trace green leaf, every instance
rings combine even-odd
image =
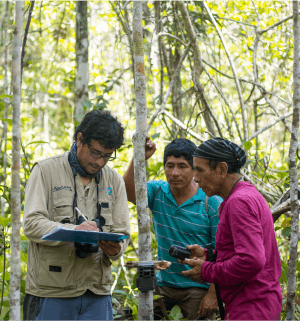
[[[121,290],[115,290],[114,289],[113,294],[117,294],[124,295],[126,296],[127,294],[125,291]]]
[[[153,140],[159,137],[160,135],[160,133],[154,133],[156,134],[152,135],[151,139],[152,137],[152,141]]]
[[[282,179],[289,175],[287,172],[279,172],[278,174],[277,172],[277,176],[281,179]]]
[[[42,144],[47,143],[47,144],[50,142],[42,141],[35,141],[28,143],[25,147],[25,148],[30,145],[35,144]]]
[[[250,150],[250,149],[253,145],[250,141],[246,141],[244,144],[244,146],[246,150]]]
[[[97,109],[102,109],[106,108],[106,103],[101,102],[103,103],[98,103],[94,105],[94,108]]]
[[[9,311],[9,307],[2,306],[2,312],[1,310],[0,320],[4,320],[4,318]]]
[[[6,121],[11,127],[12,125],[13,120],[11,119],[1,119],[2,122]]]
[[[272,175],[267,175],[265,176],[269,179],[276,179],[276,177]]]
[[[282,235],[285,236],[289,236],[291,232],[291,228],[292,227],[289,226],[285,227],[282,231]]]
[[[282,283],[284,282],[287,283],[287,274],[285,269],[283,265],[281,268],[281,276],[279,280],[281,284]]]
[[[172,309],[170,313],[170,316],[173,317],[174,320],[179,320],[179,317],[181,313],[181,310],[179,306],[175,305]]]
[[[2,94],[1,96],[0,94],[0,99],[4,98],[8,98],[12,99],[13,96],[12,95],[8,95]]]
[[[85,101],[84,104],[84,106],[88,108],[88,109],[92,108],[92,104],[91,101]]]
[[[0,217],[0,225],[4,227],[6,227],[11,220],[11,218]]]
[[[103,95],[100,95],[94,98],[95,99],[99,100],[103,98]]]

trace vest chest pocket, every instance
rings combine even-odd
[[[104,233],[105,232],[110,232],[111,228],[112,224],[113,226],[112,211],[112,202],[107,201],[103,201],[102,203],[101,201],[101,214],[104,218],[105,220],[105,224],[102,228]]]
[[[67,200],[62,199],[58,199],[57,201],[56,199],[53,205],[53,220],[56,222],[64,223],[75,224],[75,218],[73,214],[73,206],[72,201],[71,199]]]

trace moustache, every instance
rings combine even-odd
[[[88,165],[96,169],[100,170],[102,167],[100,167],[96,165],[96,167],[93,163],[89,163]]]

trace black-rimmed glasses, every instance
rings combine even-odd
[[[102,158],[106,161],[111,161],[116,159],[116,149],[114,152],[114,156],[111,155],[113,154],[104,155],[97,151],[96,151],[93,149],[88,145],[88,147],[90,151],[90,156],[96,159],[98,159]]]

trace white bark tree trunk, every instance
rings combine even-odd
[[[4,75],[4,87],[5,87],[4,91],[5,95],[9,95],[8,74],[8,68],[9,64],[8,59],[8,36],[7,32],[8,28],[9,8],[9,1],[6,1],[5,6],[5,10],[4,33],[4,70],[5,68]],[[5,120],[3,128],[2,142],[4,143],[3,156],[3,185],[6,186],[6,181],[7,175],[6,171],[7,167],[7,156],[6,152],[7,140],[6,142],[7,134],[7,123]],[[9,98],[5,98],[5,108],[4,119],[8,119],[8,108],[10,99]],[[0,216],[4,217],[5,213],[5,199],[1,197],[1,212]],[[2,149],[2,145],[1,143],[0,149]]]
[[[297,253],[299,233],[299,212],[298,189],[296,158],[298,143],[299,122],[300,108],[300,78],[299,55],[299,48],[300,44],[299,37],[299,6],[298,1],[293,1],[293,23],[294,45],[294,54],[293,77],[293,108],[294,110],[292,124],[292,129],[289,154],[290,185],[291,213],[292,211],[291,223],[290,246],[290,251],[288,269],[287,303],[287,314],[286,316],[287,320],[295,320],[295,305],[296,275]]]
[[[20,116],[21,94],[21,55],[22,35],[23,13],[23,1],[15,1],[15,24],[13,44],[12,66],[13,86],[13,122],[12,145],[12,175],[11,198],[11,222],[12,226],[11,245],[11,261],[10,284],[10,320],[20,320],[20,280],[21,276],[20,269],[20,218],[21,204],[20,181]]]
[[[133,137],[134,151],[134,170],[135,182],[136,206],[138,218],[139,238],[138,242],[139,246],[139,261],[152,261],[151,252],[150,225],[150,217],[148,211],[147,189],[146,180],[145,155],[145,145],[147,129],[147,116],[146,93],[146,82],[144,62],[143,34],[142,29],[142,1],[133,1],[133,39],[134,57],[136,105],[136,131]],[[139,295],[138,320],[153,320],[153,291],[148,291],[144,293],[140,292]]]
[[[88,55],[88,20],[87,11],[88,1],[76,1],[76,54],[77,68],[76,81],[75,104],[75,122],[79,122],[82,120],[84,111],[84,102],[88,100],[88,84],[89,78]]]
[[[153,40],[151,48],[151,55],[150,55],[152,67],[154,71],[153,70],[154,78],[153,76],[154,97],[154,103],[156,111],[159,107],[161,98],[160,100],[159,98],[160,92],[160,85],[157,79],[156,75],[160,72],[160,68],[162,68],[159,51],[159,39],[157,39],[157,34],[159,34],[160,30],[159,14],[160,10],[160,1],[156,1],[154,2],[155,10],[155,28],[153,36]]]

